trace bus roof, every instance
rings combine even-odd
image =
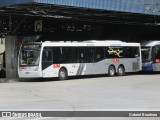
[[[151,46],[150,47],[157,45],[160,45],[160,40],[155,40],[153,41],[148,41],[141,43],[141,46],[149,46],[147,47]]]
[[[42,42],[42,46],[68,46],[66,47],[71,46],[76,46],[74,47],[83,46],[140,46],[140,43],[127,43],[122,41],[116,40],[99,41],[95,40],[90,40],[92,41],[48,41]]]

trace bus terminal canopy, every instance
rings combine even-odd
[[[48,18],[67,19],[86,21],[98,22],[105,23],[128,24],[133,24],[154,25],[158,23],[159,23],[160,11],[160,4],[159,0],[0,0],[0,14],[3,15],[25,16],[38,17]]]
[[[4,24],[0,28],[0,33],[5,32],[12,34],[10,35],[37,34],[33,31],[34,25],[34,21],[43,20],[43,32],[47,31],[54,31],[53,28],[60,28],[64,29],[68,32],[68,28],[63,26],[77,26],[76,30],[79,30],[79,26],[82,27],[78,24],[91,25],[91,31],[95,29],[95,25],[103,24],[107,24],[111,29],[110,25],[114,25],[113,29],[117,25],[131,25],[142,26],[140,25],[152,27],[150,30],[154,33],[153,36],[156,34],[158,36],[159,32],[156,31],[159,30],[160,20],[160,4],[159,0],[0,0],[0,22]],[[72,25],[67,25],[70,23],[75,23]],[[140,28],[135,27],[135,31]],[[61,24],[61,27],[57,26]],[[57,22],[61,22],[60,24]],[[155,25],[156,27],[157,29],[155,29]],[[153,28],[154,26],[154,32]]]
[[[111,10],[110,11],[128,12],[135,13],[147,14],[160,15],[160,4],[159,0],[0,0],[0,6],[10,6],[26,4],[37,3],[41,4],[58,5],[74,7],[90,9]]]

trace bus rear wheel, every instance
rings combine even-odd
[[[112,64],[108,69],[108,75],[111,77],[115,76],[116,72],[116,70],[114,66]]]
[[[59,80],[64,80],[68,79],[68,77],[67,70],[63,68],[61,68],[59,72]]]
[[[125,70],[123,66],[121,64],[118,68],[117,72],[118,74],[118,76],[124,76],[125,74]]]

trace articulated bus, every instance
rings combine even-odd
[[[149,42],[145,42],[141,44],[142,48],[141,46],[142,56],[142,70],[145,71],[160,71],[160,41],[147,41]]]
[[[120,41],[98,41],[92,40],[94,41],[72,42],[69,41],[65,42],[62,41],[58,42],[50,42],[50,41],[35,43],[26,44],[22,45],[21,49],[19,53],[18,68],[18,74],[20,78],[37,78],[41,77],[44,78],[57,77],[61,80],[67,79],[69,75],[70,76],[90,75],[99,74],[108,74],[109,76],[113,76],[117,75],[122,76],[127,72],[136,72],[142,70],[141,51],[141,47],[139,43],[128,43]]]

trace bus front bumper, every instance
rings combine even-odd
[[[19,71],[18,75],[19,73],[19,78],[42,78],[42,73],[37,71]]]

